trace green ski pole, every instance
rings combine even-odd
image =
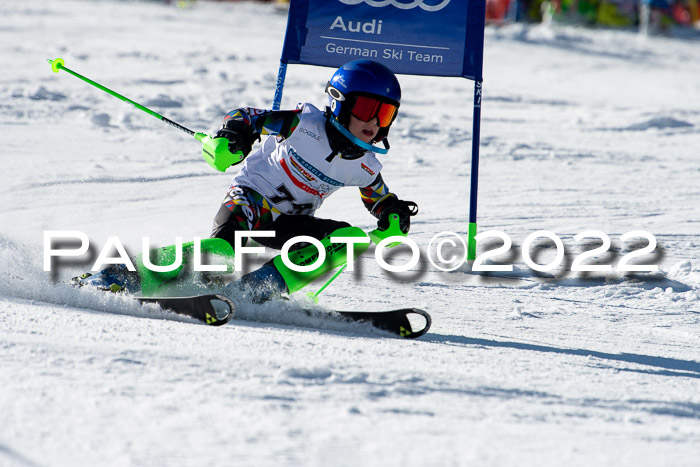
[[[146,107],[68,68],[64,64],[64,60],[59,57],[54,60],[47,60],[51,65],[52,70],[56,73],[63,70],[97,88],[127,103],[192,136],[193,136],[203,144],[202,155],[206,162],[211,166],[217,170],[223,172],[229,167],[237,164],[243,161],[245,155],[240,151],[233,153],[228,149],[228,140],[224,138],[212,138],[204,133],[193,131],[180,124],[169,119]]]
[[[313,302],[318,303],[318,298],[319,294],[337,278],[346,268],[348,264],[345,264],[316,292],[309,292],[307,295]]]

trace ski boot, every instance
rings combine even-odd
[[[284,298],[284,294],[288,294],[288,288],[282,276],[274,265],[271,260],[258,269],[245,275],[238,280],[228,284],[224,288],[224,293],[232,296],[241,295],[246,300],[256,304],[260,304],[275,299]]]
[[[121,292],[133,293],[140,289],[140,281],[137,272],[128,270],[124,264],[114,264],[94,274],[90,273],[86,273],[71,279],[71,284],[77,287],[81,287],[86,286],[95,287],[100,290],[116,293]]]

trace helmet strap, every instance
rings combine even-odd
[[[347,138],[354,144],[363,149],[377,153],[382,154],[388,153],[388,148],[381,148],[364,142],[358,138],[354,136],[351,132],[340,123],[335,116],[331,114],[328,118],[333,127],[338,130],[341,134]],[[388,145],[385,141],[385,146],[389,146]]]

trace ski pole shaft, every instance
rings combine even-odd
[[[312,299],[317,299],[318,295],[346,269],[347,265],[348,264],[345,264],[313,295]]]
[[[53,71],[57,73],[62,69],[70,74],[107,93],[127,103],[192,136],[202,143],[202,155],[205,160],[210,166],[219,171],[224,172],[229,167],[237,164],[243,161],[246,156],[242,151],[231,152],[226,138],[211,138],[208,134],[193,131],[122,95],[117,93],[102,85],[65,67],[63,59],[59,58],[54,60],[48,59]]]
[[[54,60],[49,59],[47,60],[51,65],[53,71],[57,73],[61,70],[64,70],[70,74],[107,93],[119,99],[132,105],[138,109],[143,111],[176,128],[187,133],[192,136],[196,136],[195,132],[185,127],[130,99],[120,94],[115,92],[104,86],[66,67],[65,67],[63,59],[58,58]]]

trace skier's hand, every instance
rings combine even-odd
[[[224,124],[222,128],[218,130],[215,136],[216,138],[223,137],[229,141],[229,149],[231,153],[242,152],[245,157],[251,152],[253,143],[260,140],[260,134],[256,132],[253,126],[247,124],[242,121],[233,119],[229,119]]]
[[[418,207],[416,203],[412,201],[404,201],[399,199],[392,195],[382,202],[378,208],[378,220],[377,224],[379,229],[386,230],[390,225],[390,216],[393,214],[399,214],[399,225],[402,232],[406,234],[409,232],[410,226],[410,218],[418,213]]]

